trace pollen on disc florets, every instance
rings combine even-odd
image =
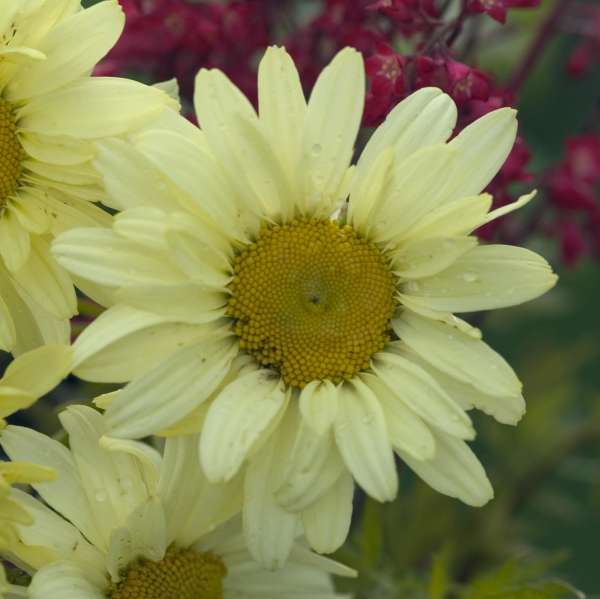
[[[203,553],[188,549],[170,548],[162,560],[155,562],[147,560],[141,560],[128,567],[119,583],[113,585],[107,595],[111,599],[223,599],[223,580],[227,573],[226,567],[219,557],[210,553]]]
[[[395,309],[395,293],[396,281],[385,256],[376,246],[360,236],[349,226],[342,226],[329,220],[299,219],[285,225],[264,227],[255,242],[247,246],[235,259],[233,279],[229,286],[231,294],[227,314],[234,319],[234,330],[240,339],[241,348],[252,354],[260,364],[278,369],[286,384],[301,388],[311,381],[328,379],[336,383],[352,377],[369,366],[371,356],[382,349],[389,339],[390,321]]]
[[[4,206],[7,200],[16,190],[22,170],[22,162],[24,153],[16,132],[17,127],[14,112],[12,106],[6,101],[0,98],[0,209]]]

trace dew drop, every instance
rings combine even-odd
[[[311,149],[314,156],[318,156],[320,155],[322,151],[322,147],[320,144],[316,143],[314,143]]]
[[[107,494],[104,490],[100,490],[95,493],[95,498],[97,502],[102,503],[106,501],[107,499]]]
[[[478,276],[474,273],[470,272],[467,272],[463,274],[463,280],[468,283],[473,283],[477,281],[478,280]]]

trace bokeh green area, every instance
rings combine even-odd
[[[401,491],[395,503],[381,506],[358,495],[351,540],[338,556],[359,569],[362,577],[346,586],[361,598],[386,599],[459,597],[463,599],[536,599],[575,596],[563,580],[592,596],[600,597],[600,268],[600,264],[589,257],[572,270],[562,266],[553,239],[535,238],[527,243],[549,259],[561,277],[557,287],[542,298],[523,306],[496,311],[477,320],[486,340],[504,356],[522,378],[529,411],[517,427],[506,427],[481,414],[474,415],[478,436],[475,447],[496,489],[496,498],[483,508],[470,508],[430,490],[400,463]],[[576,82],[565,75],[565,62],[575,40],[565,34],[553,38],[518,96],[520,129],[533,153],[533,168],[539,173],[559,158],[564,137],[585,132],[600,97],[600,71]],[[513,15],[504,32],[490,39],[476,59],[484,69],[490,69],[500,80],[507,78],[553,3],[547,2],[541,8]],[[105,389],[70,380],[17,420],[52,434],[59,430],[55,414],[64,403],[85,402]],[[546,202],[542,195],[535,202]]]

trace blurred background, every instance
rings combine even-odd
[[[184,111],[190,118],[194,76],[200,67],[221,67],[254,101],[256,97],[256,67],[266,45],[285,44],[296,59],[307,93],[322,68],[339,48],[351,44],[364,54],[369,88],[360,144],[398,101],[417,88],[432,85],[442,87],[459,105],[459,128],[498,106],[513,106],[519,109],[520,136],[505,166],[490,186],[498,207],[534,187],[540,191],[531,205],[478,232],[484,240],[529,246],[546,256],[560,276],[559,285],[544,297],[521,307],[474,315],[471,320],[482,328],[486,340],[506,358],[524,381],[528,412],[517,428],[505,427],[480,414],[474,414],[478,436],[475,447],[496,489],[496,498],[482,509],[473,509],[432,491],[401,464],[401,492],[395,504],[382,506],[358,496],[352,539],[338,557],[361,569],[361,578],[343,587],[365,598],[541,599],[579,596],[576,589],[600,598],[600,105],[600,4],[575,0],[252,0],[235,2],[200,0],[120,0],[128,18],[124,36],[95,74],[132,77],[151,83],[177,77]],[[88,401],[103,389],[69,379],[49,398],[15,420],[54,435],[58,429],[56,411],[64,403]],[[82,298],[82,315],[75,327],[81,329],[99,310]]]

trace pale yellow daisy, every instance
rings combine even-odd
[[[14,546],[19,544],[18,526],[25,527],[32,524],[33,518],[29,511],[11,497],[11,485],[36,483],[53,480],[56,472],[49,468],[25,462],[6,462],[0,461],[0,552],[9,553]],[[9,599],[27,596],[23,589],[8,583],[3,566],[0,560],[0,598]]]
[[[0,0],[0,349],[19,353],[43,344],[68,342],[69,318],[75,314],[77,306],[72,280],[58,265],[49,252],[49,243],[54,235],[73,226],[96,226],[110,224],[110,216],[93,204],[104,199],[101,180],[91,163],[94,140],[125,134],[146,124],[174,103],[164,91],[124,79],[89,77],[91,70],[116,42],[124,26],[124,15],[116,0],[103,1],[84,11],[78,0]]]
[[[244,527],[252,554],[270,567],[284,564],[300,521],[310,544],[321,553],[335,550],[346,539],[352,510],[353,480],[378,501],[392,500],[398,492],[394,453],[436,490],[480,507],[494,495],[482,466],[465,442],[476,435],[466,410],[477,407],[504,423],[515,424],[525,411],[519,379],[505,361],[481,340],[480,332],[452,314],[517,305],[543,294],[557,281],[545,259],[526,249],[501,245],[481,245],[471,232],[481,225],[528,202],[533,193],[500,210],[489,212],[493,198],[482,192],[507,157],[516,136],[515,110],[501,108],[477,120],[449,142],[457,119],[453,100],[434,87],[420,90],[398,105],[372,136],[355,166],[350,166],[364,103],[364,69],[360,53],[345,48],[323,72],[306,103],[294,64],[283,49],[270,48],[259,68],[259,114],[222,72],[202,70],[197,77],[195,103],[201,132],[151,130],[134,138],[135,149],[116,141],[101,144],[97,162],[111,197],[147,203],[119,213],[111,230],[71,230],[57,239],[53,248],[59,262],[73,273],[113,289],[115,303],[83,333],[74,346],[77,375],[92,381],[130,382],[109,405],[105,416],[110,437],[137,438],[160,432],[178,434],[200,431],[200,461],[208,478],[218,484],[244,473]]]
[[[114,441],[101,447],[100,440],[105,432],[105,424],[100,414],[87,406],[72,406],[60,415],[61,421],[69,436],[69,450],[60,443],[30,429],[10,425],[0,436],[0,444],[11,458],[33,460],[55,470],[58,476],[56,481],[33,484],[44,502],[17,490],[12,491],[11,498],[34,517],[31,526],[16,525],[20,542],[3,555],[33,575],[27,594],[32,599],[331,599],[343,597],[335,593],[330,573],[353,577],[353,571],[335,562],[312,553],[299,538],[295,539],[287,566],[276,572],[265,571],[248,554],[238,517],[242,494],[240,476],[224,485],[210,485],[197,467],[195,436],[168,439],[162,456],[148,445],[129,441]]]
[[[4,549],[9,548],[17,539],[16,524],[27,525],[33,522],[30,514],[11,497],[11,485],[20,484],[29,484],[53,480],[56,476],[52,469],[25,462],[8,462],[0,461],[0,548]]]

